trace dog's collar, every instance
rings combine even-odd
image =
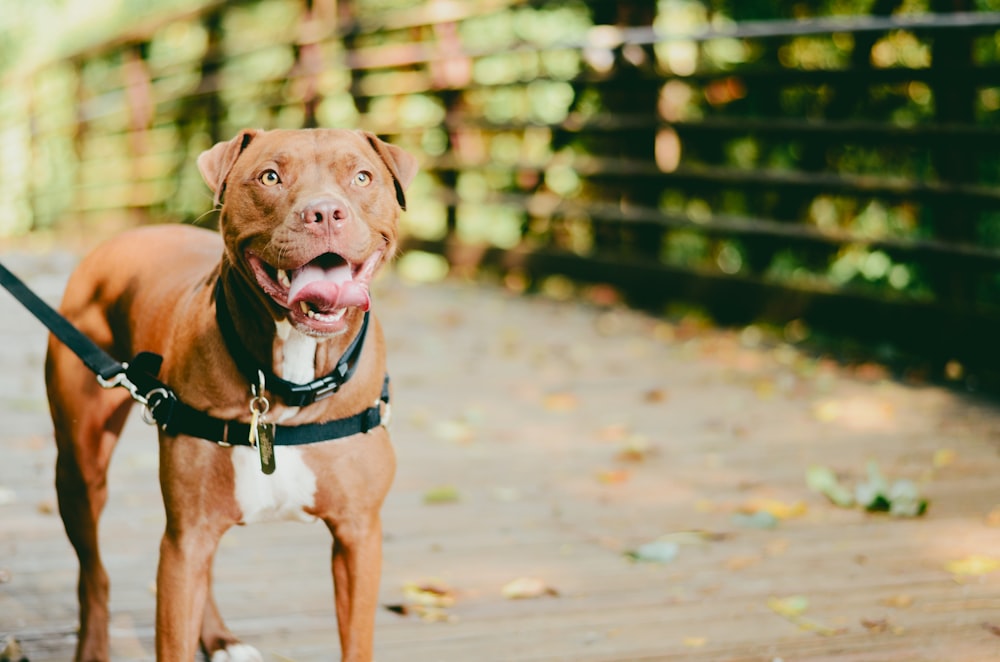
[[[242,342],[233,324],[232,318],[225,301],[221,277],[216,284],[215,297],[216,319],[226,347],[241,373],[250,384],[258,384],[261,373],[269,391],[282,399],[287,406],[296,407],[306,406],[335,393],[352,377],[357,367],[367,333],[369,320],[369,311],[365,312],[361,328],[341,357],[333,371],[326,375],[305,384],[301,384],[285,380],[275,375],[268,367],[259,367]]]

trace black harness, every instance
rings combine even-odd
[[[163,358],[151,352],[140,352],[128,363],[118,362],[39,297],[1,263],[0,283],[40,321],[95,374],[101,386],[107,388],[122,387],[127,389],[133,399],[144,406],[143,419],[171,436],[182,434],[207,440],[222,446],[259,446],[263,471],[268,474],[274,471],[272,445],[299,445],[339,439],[368,432],[389,422],[389,376],[385,376],[380,396],[370,407],[354,415],[325,422],[291,426],[267,423],[264,416],[269,405],[263,394],[265,388],[283,400],[286,405],[296,407],[306,406],[335,393],[349,380],[356,370],[368,330],[369,313],[365,313],[361,329],[330,374],[305,384],[289,382],[257,367],[236,333],[219,284],[216,291],[216,318],[225,343],[239,370],[251,385],[253,396],[250,401],[251,423],[216,418],[181,401],[174,390],[157,378]]]

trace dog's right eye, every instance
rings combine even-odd
[[[281,180],[276,171],[269,169],[261,173],[258,179],[264,185],[270,187],[281,183]]]

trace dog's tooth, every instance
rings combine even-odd
[[[312,311],[308,305],[305,301],[300,301],[300,305],[301,311],[305,314],[309,315]]]
[[[277,279],[280,284],[284,287],[290,287],[291,284],[289,276],[287,271],[280,268],[277,272]]]

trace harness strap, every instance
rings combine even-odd
[[[250,446],[250,424],[217,418],[190,406],[177,398],[176,394],[154,376],[163,358],[151,353],[140,353],[130,365],[127,372],[128,379],[139,386],[139,390],[146,393],[146,409],[155,424],[168,435],[184,434],[208,440],[224,446],[235,445]],[[278,445],[299,445],[339,439],[358,434],[366,433],[382,425],[387,425],[389,417],[389,376],[385,375],[380,397],[368,408],[352,416],[325,422],[292,426],[275,425],[273,444]]]

